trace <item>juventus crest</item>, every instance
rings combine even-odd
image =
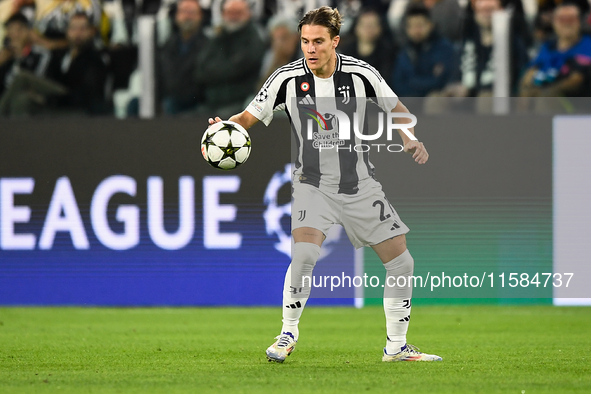
[[[338,87],[339,94],[340,93],[343,97],[343,101],[342,99],[343,104],[348,104],[350,100],[350,87],[347,85],[345,86]]]

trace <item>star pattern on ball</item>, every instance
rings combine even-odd
[[[237,128],[234,124],[224,122],[217,127],[217,130],[205,134],[202,140],[202,152],[206,161],[214,167],[226,170],[235,168],[243,163],[247,159],[250,152],[251,142],[247,133]],[[221,139],[217,138],[221,132],[228,136]],[[214,153],[212,154],[212,148]]]
[[[210,145],[216,146],[222,150],[224,154],[219,161],[221,161],[226,158],[229,157],[233,158],[235,152],[243,146],[237,147],[233,147],[231,139],[226,147],[221,147],[217,145],[212,141],[213,135],[210,135],[205,142],[208,149]],[[230,137],[235,130],[232,126],[226,125],[219,130],[228,130]],[[250,144],[250,141],[247,142]]]

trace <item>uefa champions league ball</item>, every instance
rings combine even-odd
[[[249,135],[245,129],[240,125],[231,121],[223,121],[211,125],[205,132],[202,138],[201,145],[201,151],[204,158],[210,165],[216,168],[224,170],[231,170],[242,164],[248,159],[251,149],[251,140]]]

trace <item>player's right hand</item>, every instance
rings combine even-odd
[[[424,164],[428,161],[429,155],[423,143],[416,140],[410,140],[405,144],[404,149],[405,152],[412,154],[412,158],[419,164]]]
[[[208,119],[209,125],[213,125],[214,124],[222,121],[223,120],[219,117],[214,117],[216,118],[210,118]]]

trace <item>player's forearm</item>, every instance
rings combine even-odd
[[[246,110],[229,118],[229,120],[239,124],[247,130],[255,124],[255,123],[259,120],[247,111]]]
[[[395,108],[393,108],[391,112],[406,113],[410,114],[410,112],[404,104],[399,100]],[[405,145],[411,140],[407,134],[400,129],[398,129],[398,133],[403,141],[403,145]],[[395,121],[398,123],[410,123],[413,121],[408,118],[399,118]],[[406,129],[413,135],[415,134],[414,127],[410,127]]]

